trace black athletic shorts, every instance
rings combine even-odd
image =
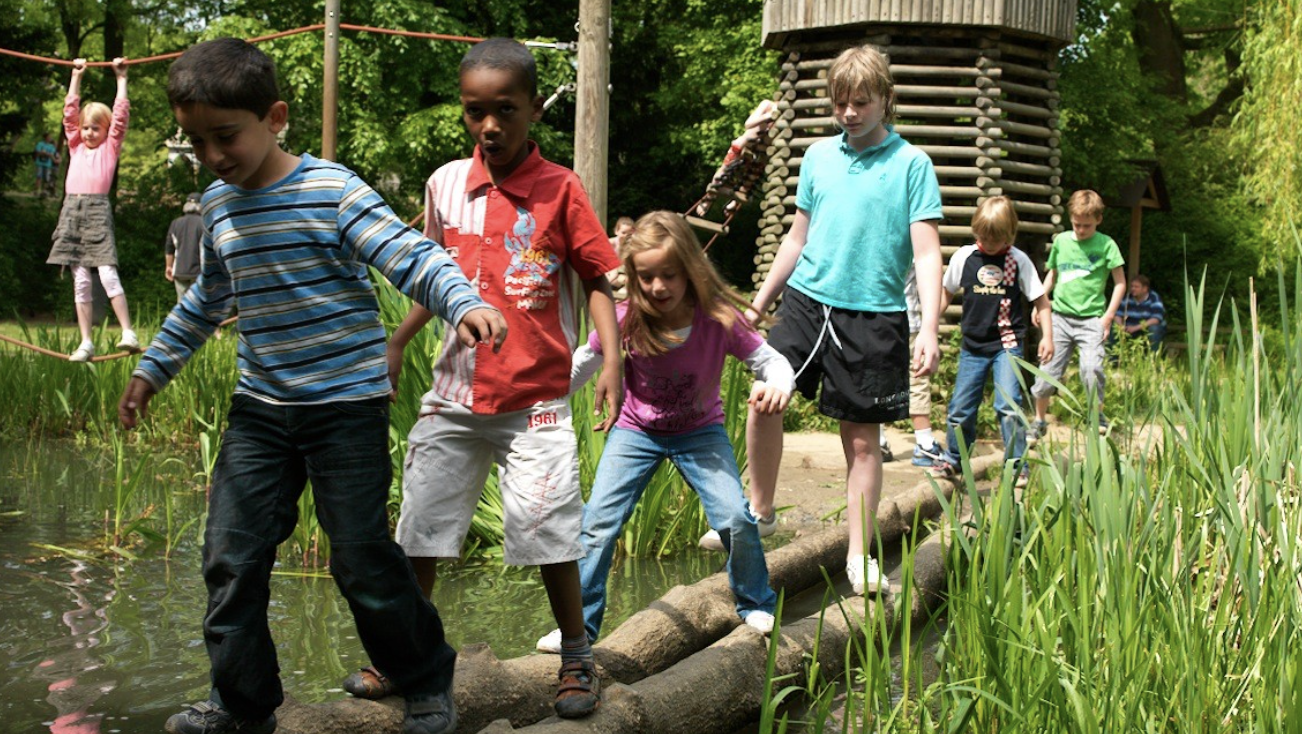
[[[796,373],[796,386],[806,398],[813,399],[821,383],[820,412],[835,419],[857,423],[876,424],[905,419],[909,414],[909,367],[910,359],[907,312],[865,312],[827,306],[792,288],[787,288],[768,339],[770,345],[785,356]]]

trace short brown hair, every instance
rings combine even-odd
[[[1142,274],[1136,274],[1131,279],[1131,283],[1138,283],[1147,290],[1151,285],[1150,279],[1146,276]]]
[[[971,228],[976,239],[986,244],[1013,244],[1017,234],[1019,222],[1012,200],[1005,196],[993,196],[985,199],[979,203],[971,221]]]
[[[1071,196],[1067,206],[1069,215],[1074,215],[1093,218],[1101,218],[1105,209],[1105,205],[1102,198],[1097,192],[1088,189],[1076,190]]]
[[[883,124],[894,122],[896,111],[893,80],[890,73],[889,63],[885,55],[872,46],[864,45],[846,49],[833,62],[828,71],[827,80],[827,92],[834,105],[838,99],[846,99],[858,92],[865,92],[883,99],[885,103]]]

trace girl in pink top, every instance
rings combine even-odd
[[[621,255],[628,278],[628,300],[617,307],[624,350],[625,398],[618,421],[608,434],[589,499],[584,508],[581,537],[587,554],[579,563],[586,631],[590,640],[597,639],[605,609],[607,579],[616,544],[639,499],[659,465],[668,459],[701,499],[708,521],[729,553],[727,568],[740,620],[765,635],[772,631],[776,596],[770,588],[758,522],[745,501],[733,448],[726,432],[720,390],[721,376],[728,354],[742,361],[757,374],[749,402],[765,415],[783,411],[795,381],[789,363],[766,342],[739,310],[748,302],[724,283],[703,253],[694,232],[678,214],[658,210],[642,217],[621,244]],[[572,388],[584,384],[601,364],[600,343],[594,336],[574,354]],[[561,642],[559,630],[539,639],[539,650],[559,652]]]
[[[108,196],[127,127],[129,114],[126,59],[119,57],[112,62],[118,85],[113,110],[97,101],[80,106],[80,82],[86,66],[85,59],[75,59],[64,110],[64,122],[69,164],[65,187],[65,200],[53,238],[53,245],[46,263],[72,267],[74,279],[74,297],[81,342],[68,359],[75,362],[87,362],[93,358],[91,267],[97,268],[101,282],[122,330],[117,348],[138,351],[140,342],[132,329],[126,298],[118,276],[111,205]]]

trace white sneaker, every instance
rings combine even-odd
[[[560,654],[562,649],[562,637],[560,629],[556,629],[539,639],[536,644],[536,649],[540,652],[555,654]]]
[[[698,540],[698,546],[704,549],[721,552],[725,551],[720,535],[716,530],[711,529]],[[769,519],[757,518],[757,527],[760,538],[768,537],[776,533],[776,511]],[[746,511],[750,513],[749,504]]]
[[[140,343],[134,331],[130,330],[124,330],[119,341],[116,345],[118,349],[122,349],[130,351],[140,351]]]
[[[884,579],[880,571],[876,558],[860,556],[847,558],[846,573],[851,583],[853,591],[856,595],[862,595],[866,591],[874,593],[879,592]]]
[[[84,342],[77,347],[69,357],[69,362],[80,363],[90,362],[94,355],[94,347],[92,343]]]
[[[770,636],[775,624],[775,616],[769,613],[759,610],[755,610],[748,613],[744,619],[745,624],[766,636]]]

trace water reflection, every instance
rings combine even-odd
[[[87,564],[78,560],[71,562],[70,581],[57,582],[73,599],[75,606],[60,616],[70,635],[64,644],[51,644],[49,657],[37,664],[33,674],[39,679],[49,681],[47,701],[56,709],[57,715],[48,727],[52,734],[99,734],[103,714],[89,712],[93,703],[116,687],[116,680],[79,682],[79,678],[88,675],[101,668],[101,662],[92,651],[100,644],[99,635],[108,624],[104,607],[94,606],[90,597],[95,592]],[[111,602],[114,594],[110,587],[103,595],[104,602]]]
[[[208,665],[200,625],[206,604],[197,532],[190,531],[168,561],[158,549],[137,549],[141,558],[128,562],[95,554],[102,541],[112,487],[112,459],[64,443],[22,444],[0,441],[0,672],[8,682],[0,702],[0,731],[94,734],[161,730],[167,716],[208,695]],[[286,690],[300,701],[315,702],[342,698],[341,678],[367,662],[348,608],[329,576],[281,567],[273,578],[269,616]],[[505,567],[497,560],[444,564],[434,594],[453,646],[486,641],[502,659],[531,653],[537,638],[556,627],[536,568]],[[694,551],[666,561],[628,560],[613,567],[606,626],[609,630],[675,585],[692,583],[722,568],[723,555]],[[168,495],[183,520],[203,511],[203,491],[192,479],[194,466],[163,467],[155,461],[156,472],[144,481],[130,510],[135,517]]]

